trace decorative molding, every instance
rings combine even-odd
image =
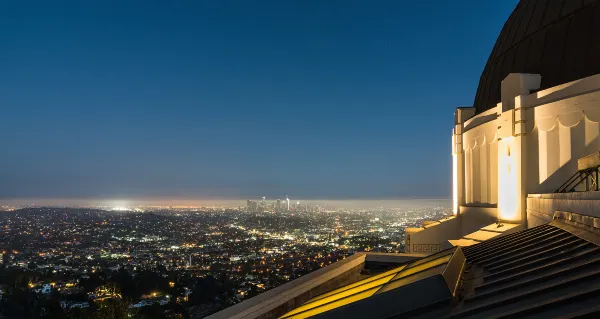
[[[578,125],[585,119],[592,122],[600,123],[600,107],[598,107],[598,100],[600,100],[600,92],[594,92],[592,93],[585,93],[562,100],[541,105],[536,106],[534,117],[535,126],[540,131],[548,132],[554,130],[559,124],[565,127],[573,127]]]
[[[440,244],[413,244],[412,246],[411,253],[434,253],[438,252],[442,250],[442,248]]]

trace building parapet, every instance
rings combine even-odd
[[[527,200],[527,219],[529,228],[550,222],[554,219],[554,215],[557,211],[574,213],[599,218],[600,216],[600,192],[589,191],[589,192],[556,193],[546,194],[529,194]]]
[[[418,228],[406,228],[406,253],[432,254],[441,251],[443,243],[449,238],[460,238],[460,220],[455,216],[448,217],[449,218],[431,223],[424,223],[424,227]]]

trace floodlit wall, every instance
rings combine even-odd
[[[533,205],[584,214],[593,213],[588,207],[600,208],[593,200],[585,201],[558,199],[549,204],[543,199],[528,199],[528,194],[552,193],[577,171],[577,159],[600,150],[600,75],[590,77],[539,91],[541,76],[529,74],[511,74],[502,81],[501,88],[502,102],[490,109],[475,115],[474,108],[457,108],[454,119],[452,164],[453,168],[453,209],[458,219],[421,229],[407,230],[407,250],[412,253],[431,253],[442,249],[442,243],[449,239],[457,239],[483,226],[499,220],[526,225],[546,223],[554,211],[527,207]]]
[[[535,130],[530,138],[532,150],[537,151],[536,158],[529,162],[530,176],[529,193],[552,193],[563,183],[577,171],[577,160],[583,157],[600,150],[600,92],[594,90],[600,89],[600,76],[595,76],[584,79],[539,92],[525,98],[528,104],[534,105],[534,112]]]
[[[474,232],[478,230],[483,227],[493,223],[497,221],[497,208],[493,207],[469,206],[461,206],[461,213],[460,236],[455,238],[447,238],[450,239],[457,239]]]
[[[600,74],[536,92],[541,80],[540,75],[522,74],[510,74],[502,83],[502,102],[495,107],[464,120],[455,115],[453,169],[457,176],[453,177],[453,194],[460,211],[463,205],[473,211],[478,206],[485,207],[497,205],[497,219],[524,223],[530,218],[535,218],[538,224],[546,220],[530,212],[527,208],[532,201],[527,199],[528,194],[552,193],[577,171],[577,159],[600,150]],[[459,108],[457,112],[465,112],[466,108]]]
[[[479,124],[475,121],[467,122],[463,136],[463,148],[465,160],[465,203],[470,204],[477,203],[496,204],[498,199],[498,141],[496,137],[496,121],[493,120],[486,123]],[[496,109],[492,109],[478,117],[496,116]]]

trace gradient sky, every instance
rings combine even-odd
[[[113,1],[0,1],[0,198],[83,198],[160,196],[188,198],[282,196],[286,193],[295,198],[366,198],[449,197],[451,188],[451,133],[454,107],[472,105],[479,77],[501,27],[518,1],[455,1],[321,1],[127,1]]]

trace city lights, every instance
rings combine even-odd
[[[225,302],[235,303],[346,258],[359,251],[380,252],[399,252],[404,250],[404,228],[418,226],[426,219],[440,219],[451,214],[451,208],[439,207],[404,209],[388,208],[326,208],[297,201],[287,211],[287,201],[265,200],[249,201],[247,207],[202,208],[140,207],[140,211],[87,208],[21,208],[0,214],[0,224],[8,238],[31,236],[25,249],[9,246],[10,241],[0,242],[2,266],[36,273],[37,281],[28,282],[27,289],[40,294],[56,293],[63,297],[86,295],[85,299],[65,302],[66,307],[89,307],[94,304],[101,308],[102,303],[129,300],[128,309],[143,309],[154,304],[165,305],[172,300],[188,307],[195,299],[189,297],[206,283],[227,278],[233,297]],[[216,310],[219,306],[219,294],[214,294],[211,303]],[[86,288],[91,279],[101,284],[95,288]]]

